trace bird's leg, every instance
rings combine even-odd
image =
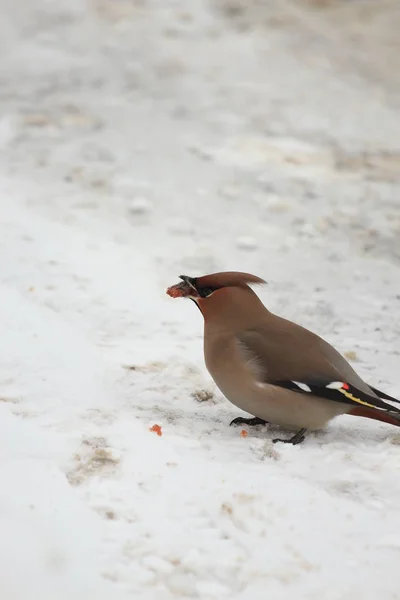
[[[247,425],[251,426],[262,425],[269,424],[267,423],[269,422],[257,417],[249,418],[247,418],[237,417],[230,422],[230,426],[235,425]]]
[[[307,430],[306,428],[302,428],[290,438],[288,439],[283,439],[277,438],[272,440],[274,444],[275,443],[277,442],[288,443],[295,445],[302,443],[305,439],[305,434]]]

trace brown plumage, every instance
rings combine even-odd
[[[253,415],[255,419],[235,419],[232,423],[247,423],[252,424],[268,422],[290,429],[301,430],[289,440],[279,440],[297,443],[303,440],[305,431],[320,429],[333,418],[341,414],[365,417],[400,426],[400,410],[381,399],[400,402],[365,383],[346,360],[331,345],[309,330],[269,312],[248,284],[263,284],[264,280],[253,275],[235,272],[222,272],[195,278],[181,275],[182,283],[169,287],[167,293],[173,297],[188,297],[196,303],[204,316],[204,353],[206,365],[215,382],[222,392],[233,404]]]

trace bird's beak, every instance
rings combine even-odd
[[[201,297],[196,288],[196,280],[188,276],[182,275],[179,277],[183,280],[182,283],[176,284],[168,288],[166,292],[169,296],[173,298],[183,297],[196,298]]]

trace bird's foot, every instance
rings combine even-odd
[[[305,434],[307,430],[308,429],[302,428],[290,438],[288,439],[282,439],[278,438],[272,439],[273,443],[279,442],[286,443],[290,443],[294,445],[296,445],[302,443],[305,439]]]
[[[258,417],[248,418],[237,417],[230,422],[230,426],[235,425],[246,425],[250,426],[263,425],[268,424],[268,422]]]

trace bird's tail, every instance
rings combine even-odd
[[[395,414],[387,412],[380,411],[382,410],[365,407],[356,407],[346,414],[355,416],[359,416],[368,418],[380,421],[396,426],[400,427],[400,415]]]

